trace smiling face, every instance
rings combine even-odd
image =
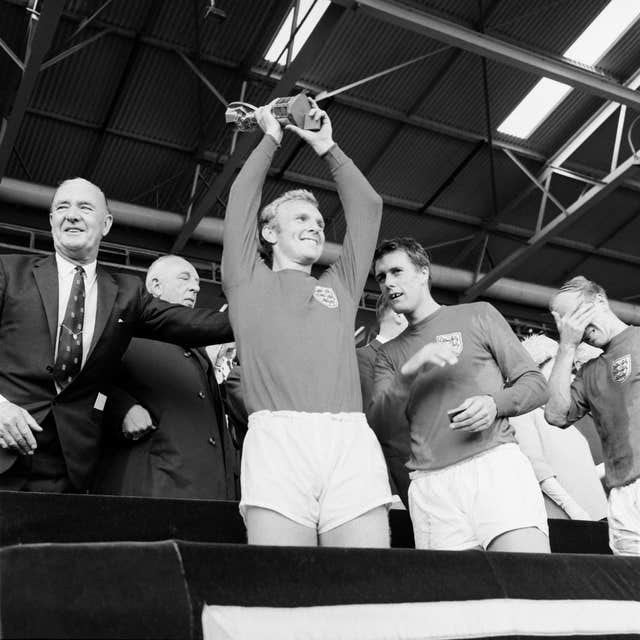
[[[110,230],[113,219],[107,208],[105,197],[101,190],[90,182],[80,178],[63,182],[55,193],[51,207],[50,222],[55,249],[58,254],[77,264],[87,264],[96,260],[101,240]]]
[[[428,286],[429,272],[428,267],[419,267],[414,264],[404,250],[399,249],[383,255],[376,261],[374,267],[375,277],[380,287],[382,293],[388,295],[390,307],[397,313],[405,315],[410,322],[422,315],[421,311],[425,309],[432,301]]]
[[[167,302],[181,305],[193,308],[196,303],[198,293],[200,289],[199,282],[199,277],[194,267],[184,259],[177,256],[170,256],[163,259],[153,268],[153,272],[148,287],[151,294]]]
[[[594,347],[603,348],[608,344],[612,337],[611,314],[610,310],[605,298],[598,294],[593,297],[587,296],[582,292],[578,291],[567,291],[559,293],[554,299],[552,309],[562,317],[571,313],[577,309],[581,304],[593,304],[594,308],[594,315],[592,320],[585,328],[582,340],[586,343]]]
[[[318,209],[311,202],[293,199],[285,201],[278,205],[277,212],[271,221],[262,230],[263,238],[272,245],[273,255],[273,271],[290,268],[308,270],[321,256],[324,246],[324,220]]]

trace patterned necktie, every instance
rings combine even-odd
[[[80,371],[83,353],[82,334],[84,318],[85,287],[84,278],[84,269],[77,265],[63,321],[60,327],[58,346],[58,351],[55,363],[53,376],[61,390],[66,387]]]

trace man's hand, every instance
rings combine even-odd
[[[425,345],[404,364],[400,371],[403,376],[408,377],[412,377],[418,374],[426,365],[433,365],[441,367],[449,365],[453,365],[457,363],[458,357],[454,350],[449,343],[439,342],[433,342]]]
[[[279,146],[283,136],[283,131],[280,124],[272,113],[271,108],[277,99],[266,105],[258,108],[255,112],[256,121],[264,133],[271,136]]]
[[[555,311],[551,311],[557,326],[561,345],[577,347],[583,339],[584,332],[588,324],[592,321],[595,311],[595,307],[593,303],[589,302],[582,302],[571,312],[561,316]]]
[[[461,431],[472,432],[478,432],[486,429],[492,425],[496,418],[497,410],[493,397],[488,395],[471,396],[463,401],[458,407],[452,408],[452,411],[459,412],[451,420],[450,425],[452,429]]]
[[[129,410],[125,416],[122,423],[122,432],[125,438],[133,440],[137,440],[141,438],[151,431],[155,430],[156,426],[152,424],[152,419],[148,411],[140,405],[133,405]]]
[[[310,145],[318,155],[322,156],[334,145],[331,122],[326,112],[320,109],[314,101],[310,99],[313,107],[309,112],[308,116],[321,123],[321,128],[317,131],[311,131],[303,129],[291,124],[286,125],[285,129],[293,131]]]
[[[6,401],[0,404],[0,447],[4,449],[10,449],[22,454],[32,455],[37,447],[36,441],[32,431],[42,432],[42,428],[28,412],[20,407],[10,402]]]

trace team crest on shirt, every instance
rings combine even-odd
[[[316,286],[313,293],[313,297],[319,302],[329,308],[332,309],[338,308],[339,305],[337,296],[331,287]]]
[[[614,381],[618,383],[623,383],[628,379],[631,372],[631,355],[628,354],[613,361],[611,365],[611,374]]]
[[[462,336],[461,332],[454,332],[454,333],[438,335],[436,337],[436,342],[443,343],[448,343],[452,348],[457,355],[461,354],[463,350],[463,343]]]

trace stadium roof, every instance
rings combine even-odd
[[[406,62],[414,62],[322,101],[333,121],[335,138],[367,176],[386,202],[380,237],[412,235],[430,249],[435,264],[472,273],[471,283],[455,292],[455,299],[470,300],[485,296],[489,287],[503,277],[550,288],[579,273],[599,281],[614,299],[633,303],[639,298],[640,178],[632,150],[640,145],[640,127],[632,126],[640,110],[640,21],[633,21],[593,66],[562,56],[609,3],[605,0],[359,0],[333,0],[295,58],[284,54],[279,65],[263,57],[294,3],[283,0],[42,0],[0,0],[0,112],[4,118],[0,152],[0,175],[20,185],[52,185],[77,174],[99,184],[111,199],[178,215],[169,231],[159,223],[127,228],[124,217],[111,240],[121,249],[123,262],[143,260],[146,253],[175,251],[204,262],[219,260],[219,243],[193,231],[202,216],[215,226],[223,216],[229,186],[255,136],[234,133],[224,119],[225,103],[240,99],[259,106],[273,96],[308,90],[311,95],[332,91]],[[292,135],[287,135],[265,185],[265,199],[292,187],[312,188],[327,220],[327,239],[339,244],[346,228],[337,197],[323,163]],[[497,128],[543,76],[572,87],[557,107],[525,139],[500,133]],[[6,247],[18,242],[18,229],[47,229],[47,219],[26,202],[8,202],[0,189],[0,239]],[[40,18],[34,22],[33,3]]]

